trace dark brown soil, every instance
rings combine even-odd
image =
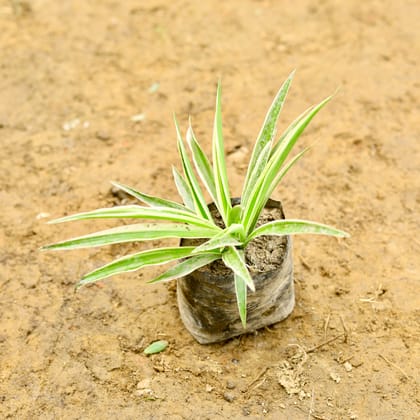
[[[0,418],[27,419],[241,419],[416,419],[419,411],[419,254],[420,128],[419,107],[420,7],[417,1],[374,0],[337,2],[329,0],[196,2],[155,0],[97,1],[2,0],[0,4],[0,272]],[[121,276],[74,293],[74,285],[82,274],[118,256],[155,246],[158,242],[61,253],[39,253],[42,244],[116,225],[111,220],[48,226],[46,220],[71,213],[127,202],[127,198],[111,190],[110,179],[171,199],[178,199],[171,178],[171,165],[178,165],[172,114],[175,110],[184,131],[191,113],[196,134],[206,151],[210,151],[216,82],[223,77],[223,120],[232,195],[239,195],[250,151],[273,96],[292,68],[299,70],[281,118],[280,130],[302,111],[341,87],[333,101],[318,115],[296,147],[315,146],[285,178],[273,197],[281,200],[287,217],[313,220],[337,226],[351,233],[351,238],[342,241],[313,235],[294,238],[296,308],[288,319],[270,328],[216,345],[199,346],[183,327],[177,310],[173,284],[145,285],[162,270],[158,267]],[[146,358],[142,349],[159,338],[170,342],[166,352]]]

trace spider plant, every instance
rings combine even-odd
[[[303,155],[308,149],[302,151],[290,160],[286,160],[299,137],[314,117],[330,100],[331,96],[307,110],[297,117],[276,141],[275,130],[278,118],[291,84],[294,72],[292,72],[278,92],[267,114],[253,149],[247,171],[239,205],[232,206],[227,173],[222,130],[221,89],[220,81],[217,89],[212,148],[212,164],[203,151],[195,136],[190,122],[184,141],[175,116],[177,143],[182,165],[182,173],[173,167],[174,180],[183,203],[179,203],[140,192],[130,187],[114,182],[114,185],[146,205],[131,205],[100,209],[68,216],[48,222],[55,223],[91,219],[123,218],[160,220],[165,222],[133,224],[101,231],[88,235],[45,246],[44,250],[67,250],[107,245],[126,242],[141,241],[169,238],[200,238],[204,241],[198,246],[168,247],[146,250],[113,261],[83,276],[76,287],[83,286],[117,274],[134,271],[147,266],[165,264],[180,260],[165,272],[148,283],[153,283],[177,279],[219,259],[233,271],[238,308],[242,324],[246,326],[248,289],[255,291],[253,279],[246,263],[244,251],[250,241],[262,235],[320,234],[346,238],[347,233],[326,225],[310,221],[290,219],[272,221],[256,228],[257,221],[270,196],[288,171]],[[223,227],[217,225],[210,212],[203,193],[202,186],[206,188],[223,220]]]

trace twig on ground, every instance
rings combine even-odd
[[[301,263],[303,267],[309,271],[311,271],[311,268],[309,264],[304,260],[302,256],[298,257],[300,258]]]
[[[306,353],[310,353],[314,352],[320,348],[331,343],[331,342],[335,341],[340,338],[346,335],[344,334],[346,333],[342,333],[340,334],[313,347],[307,350],[306,349]]]
[[[325,321],[324,326],[324,340],[328,339],[327,338],[327,332],[328,328],[331,315],[331,313],[330,311]]]
[[[346,358],[341,360],[337,360],[339,364],[343,364],[349,361],[353,358],[354,358],[354,355],[352,355]]]
[[[348,330],[346,326],[343,318],[341,314],[339,315],[341,322],[344,332],[345,336],[344,339],[344,343],[347,343],[348,335]]]
[[[379,358],[380,357],[389,365],[400,371],[406,379],[409,379],[409,377],[405,372],[404,370],[394,363],[392,362],[383,355],[381,354],[379,354]]]
[[[263,377],[270,368],[272,366],[267,366],[259,373],[255,379],[250,382],[242,392],[245,393],[249,391],[257,381]]]

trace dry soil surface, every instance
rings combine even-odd
[[[95,1],[1,0],[0,5],[0,308],[0,417],[18,419],[220,419],[416,419],[419,411],[419,257],[420,125],[419,111],[420,9],[418,1],[333,0],[257,1]],[[297,67],[297,75],[281,119],[280,129],[307,107],[340,88],[339,93],[301,138],[298,148],[315,145],[273,195],[283,203],[287,217],[313,219],[349,230],[352,238],[344,240],[310,236],[294,238],[294,252],[297,305],[289,319],[272,327],[216,345],[199,346],[183,327],[177,308],[173,285],[145,285],[146,281],[162,270],[153,268],[112,279],[74,293],[74,285],[81,275],[113,258],[158,244],[139,244],[64,253],[40,253],[40,245],[114,225],[109,221],[46,226],[46,220],[74,212],[126,203],[128,198],[112,190],[108,181],[116,180],[153,194],[178,199],[171,178],[171,164],[179,165],[171,112],[176,111],[184,131],[191,113],[195,130],[206,151],[210,150],[216,80],[223,79],[224,131],[232,192],[238,196],[250,151],[272,97],[289,72]],[[142,350],[156,339],[166,339],[170,346],[161,354],[146,357]]]

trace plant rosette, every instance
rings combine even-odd
[[[289,155],[296,142],[315,115],[331,100],[332,96],[309,108],[294,120],[276,140],[275,131],[279,115],[290,87],[295,72],[291,73],[278,92],[266,116],[252,152],[245,179],[240,200],[231,198],[228,182],[222,130],[221,87],[219,82],[217,89],[212,148],[212,164],[203,151],[195,136],[190,123],[184,140],[175,117],[178,149],[182,165],[182,172],[173,167],[173,175],[182,203],[156,197],[115,182],[115,186],[141,201],[145,205],[131,205],[100,209],[68,216],[48,222],[55,223],[91,219],[125,218],[154,220],[161,222],[133,224],[106,230],[45,246],[43,250],[66,250],[168,238],[179,238],[182,246],[151,249],[117,259],[84,275],[77,285],[78,288],[118,274],[135,271],[144,267],[178,262],[149,283],[178,280],[177,295],[181,317],[187,329],[201,343],[216,342],[278,322],[289,315],[294,306],[293,271],[290,236],[297,234],[320,234],[347,238],[347,232],[319,223],[305,220],[285,219],[280,203],[270,200],[270,196],[288,171],[305,153],[306,149],[287,161]],[[203,191],[203,185],[214,202],[207,206]]]

